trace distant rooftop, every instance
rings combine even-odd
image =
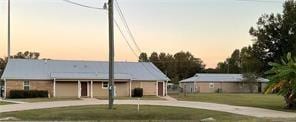
[[[225,74],[209,73],[199,73],[195,74],[193,77],[186,79],[185,79],[179,82],[240,82],[244,80],[242,79],[244,79],[242,74]],[[258,81],[261,82],[267,82],[270,80],[262,78],[258,78]]]

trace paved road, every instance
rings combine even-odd
[[[285,112],[272,110],[258,108],[248,107],[235,106],[229,105],[211,103],[199,102],[179,101],[175,101],[153,100],[139,100],[141,101],[133,100],[117,100],[116,99],[115,104],[119,104],[134,105],[139,103],[142,105],[152,105],[169,106],[180,107],[193,108],[211,110],[225,112],[256,117],[287,118],[296,118],[296,113]],[[21,111],[25,110],[40,109],[48,108],[63,107],[73,106],[92,105],[103,105],[108,103],[108,101],[107,100],[87,99],[83,99],[85,100],[63,101],[48,102],[30,103],[15,104],[5,105],[1,105],[0,108],[0,113],[5,112]]]

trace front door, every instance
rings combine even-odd
[[[163,82],[158,82],[158,96],[163,96]]]
[[[81,82],[81,95],[82,97],[86,97],[87,95],[87,82]]]

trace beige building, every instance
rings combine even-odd
[[[55,60],[40,60],[18,59],[9,59],[8,63],[1,78],[4,82],[4,97],[9,97],[11,90],[44,90],[48,91],[50,97],[91,97],[104,97],[108,96],[108,62],[92,61],[77,61]],[[115,62],[115,75],[114,73],[115,80],[115,96],[131,96],[133,88],[143,88],[144,95],[149,95],[164,96],[168,93],[166,87],[169,80],[156,66],[149,62]]]
[[[260,78],[255,82],[252,83],[252,84],[244,82],[243,78],[244,79],[242,74],[204,74],[200,73],[202,74],[197,74],[194,76],[190,78],[180,81],[180,88],[181,86],[183,92],[190,93],[213,93],[217,92],[230,93],[248,93],[253,91],[254,92],[259,92],[259,93],[263,92],[265,87],[266,87],[268,80],[266,79]]]

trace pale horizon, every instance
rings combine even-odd
[[[236,49],[252,44],[251,37],[248,32],[251,26],[255,26],[258,19],[262,14],[278,13],[282,13],[282,2],[251,2],[236,0],[142,0],[118,0],[130,27],[142,51],[151,54],[153,51],[173,54],[180,51],[190,51],[194,56],[202,59],[208,68],[215,68],[218,62],[224,61]],[[64,60],[100,60],[104,61],[108,60],[108,38],[107,11],[94,10],[71,5],[61,0],[13,0],[11,3],[11,43],[12,55],[22,51],[31,51],[39,52],[42,58],[46,58]],[[0,1],[0,57],[7,56],[7,1]],[[117,61],[137,61],[138,59],[132,53],[115,27],[115,57]],[[102,7],[104,0],[88,2],[77,0],[73,1],[92,6]],[[115,19],[119,21],[118,14]],[[134,44],[132,48],[136,49]]]

